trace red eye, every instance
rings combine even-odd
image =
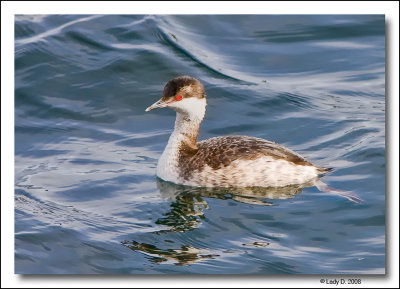
[[[183,97],[181,95],[177,95],[175,98],[176,101],[178,101],[182,100]]]

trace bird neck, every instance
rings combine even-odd
[[[204,117],[206,109],[206,103],[205,99],[200,100],[192,98],[183,100],[179,103],[179,107],[172,107],[176,112],[175,128],[169,139],[168,143],[160,159],[157,167],[158,175],[167,175],[172,171],[171,167],[177,167],[182,157],[194,155],[198,150],[197,141],[200,125]]]
[[[177,112],[177,115],[175,123],[175,128],[169,139],[168,143],[161,156],[157,165],[157,175],[161,178],[165,180],[173,181],[177,179],[179,175],[178,171],[179,164],[183,157],[193,155],[198,151],[197,142],[199,127],[202,119],[194,118],[196,119],[191,119],[183,114]]]
[[[175,123],[175,127],[170,139],[175,139],[174,143],[178,144],[180,148],[181,146],[186,147],[197,150],[197,142],[200,124],[203,118],[195,117],[191,117],[185,114],[177,112]]]

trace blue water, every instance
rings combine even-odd
[[[178,274],[318,274],[345,273],[384,274],[385,268],[385,20],[383,15],[200,16],[88,15],[15,15],[15,272],[22,274]],[[182,187],[158,180],[155,175],[156,165],[173,128],[175,113],[166,109],[145,113],[144,109],[159,98],[166,81],[182,73],[194,76],[205,84],[208,101],[206,117],[200,129],[200,139],[229,134],[241,134],[264,138],[280,143],[298,152],[316,164],[334,168],[333,172],[323,177],[323,181],[333,187],[354,192],[364,200],[358,204],[338,196],[320,192],[314,187],[298,188],[243,195],[232,190],[211,190]]]

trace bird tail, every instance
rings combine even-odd
[[[315,185],[321,192],[325,192],[331,194],[340,196],[345,198],[355,203],[360,203],[363,201],[358,195],[351,191],[346,191],[337,189],[329,186],[320,180],[315,181]]]
[[[317,168],[317,170],[318,174],[322,176],[323,175],[329,172],[333,171],[333,168],[329,167],[321,167]]]

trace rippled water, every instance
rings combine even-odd
[[[385,270],[385,23],[383,15],[224,16],[62,15],[16,15],[15,20],[15,273],[139,274],[148,273],[242,274],[353,273],[383,274]],[[200,129],[200,139],[229,134],[242,134],[265,138],[286,145],[317,164],[336,168],[322,180],[337,189],[353,191],[365,201],[357,204],[340,197],[319,192],[315,187],[285,189],[246,193],[227,190],[182,187],[158,180],[155,175],[155,167],[172,131],[175,115],[166,109],[145,114],[144,109],[159,98],[164,85],[168,80],[180,74],[192,75],[205,83],[208,99],[207,115]]]

